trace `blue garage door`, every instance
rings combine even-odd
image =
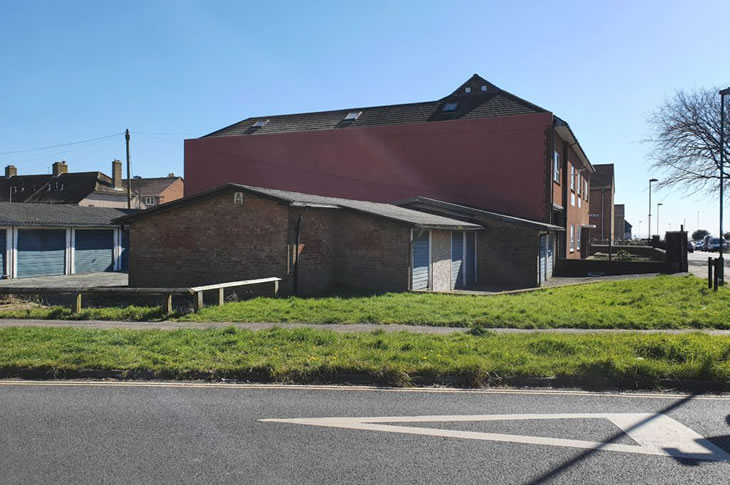
[[[82,273],[113,271],[114,234],[114,230],[75,230],[75,237],[74,268],[76,274]]]
[[[129,247],[129,231],[122,231],[121,257],[121,270],[125,272],[128,271]]]
[[[0,228],[0,275],[7,275],[6,260],[6,236],[7,232],[4,228]]]
[[[467,284],[471,284],[476,283],[476,232],[466,232],[466,255],[465,259],[466,265],[466,276]]]
[[[553,274],[554,256],[553,257],[554,247],[554,239],[551,233],[547,238],[547,246],[546,279],[551,278]]]
[[[413,240],[412,245],[412,290],[421,290],[428,289],[429,285],[429,264],[430,242],[429,232],[425,231],[418,237]]]
[[[451,288],[464,288],[464,236],[463,232],[451,232],[452,239],[451,244]]]
[[[63,275],[65,271],[65,257],[66,235],[65,230],[18,230],[17,257],[17,277]]]

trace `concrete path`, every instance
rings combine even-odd
[[[100,272],[66,276],[50,276],[8,279],[0,280],[0,287],[35,287],[39,288],[58,287],[69,288],[88,287],[124,287],[128,285],[128,274],[120,272]]]
[[[171,330],[186,329],[212,329],[233,326],[240,329],[255,330],[262,330],[274,328],[305,328],[323,330],[329,330],[341,333],[365,333],[380,330],[387,332],[398,332],[402,331],[425,334],[444,335],[467,332],[469,328],[457,327],[446,327],[419,325],[387,324],[319,324],[297,323],[243,323],[221,322],[178,322],[174,321],[154,322],[106,321],[87,320],[83,321],[61,320],[5,319],[0,319],[0,328],[15,327],[43,327],[97,329]],[[677,334],[699,332],[715,335],[730,335],[730,330],[698,329],[641,330],[611,329],[582,329],[562,328],[530,329],[496,328],[490,330],[499,333],[529,333],[540,332],[577,334],[638,332],[645,333],[664,333]]]

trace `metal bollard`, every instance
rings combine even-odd
[[[713,277],[713,291],[717,292],[718,291],[719,281],[719,259],[715,259],[715,269]]]
[[[713,267],[712,258],[708,256],[708,289],[711,289],[713,284]]]

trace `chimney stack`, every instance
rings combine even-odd
[[[168,175],[168,178],[175,178],[175,174],[172,172],[171,171]]]
[[[114,160],[112,163],[112,176],[113,188],[116,190],[122,190],[122,162],[118,160]]]
[[[60,161],[62,162],[54,162],[52,166],[52,172],[53,176],[58,176],[65,173],[68,173],[68,167],[65,161]]]
[[[5,177],[7,178],[15,176],[17,176],[17,168],[13,165],[9,165],[5,167]]]

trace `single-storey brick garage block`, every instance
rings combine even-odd
[[[266,277],[282,277],[282,294],[314,295],[331,288],[346,287],[389,291],[424,290],[447,291],[476,284],[479,279],[479,240],[483,225],[391,204],[327,197],[234,184],[227,185],[116,220],[130,227],[129,284],[135,287],[169,287],[192,286]]]

